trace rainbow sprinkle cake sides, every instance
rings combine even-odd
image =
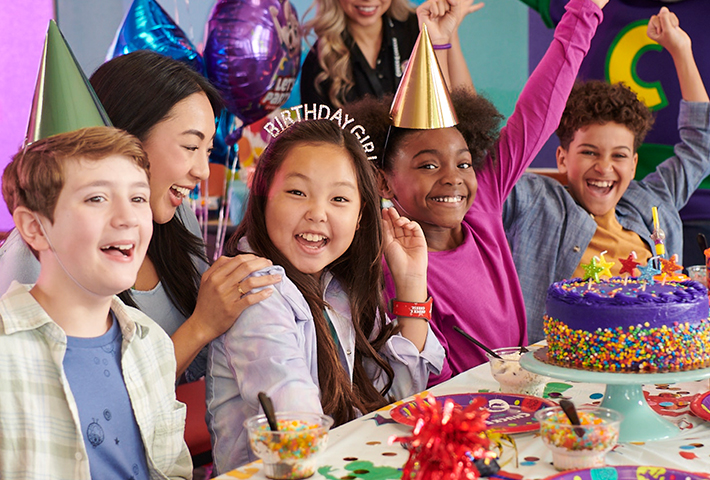
[[[647,284],[636,279],[616,277],[599,282],[592,282],[575,279],[553,283],[548,290],[544,325],[548,346],[548,362],[577,369],[614,372],[660,372],[692,370],[710,365],[710,327],[707,290],[703,285],[692,281]]]

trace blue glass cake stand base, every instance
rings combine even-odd
[[[670,438],[680,433],[680,429],[674,424],[655,412],[646,402],[642,388],[642,384],[667,384],[698,380],[710,377],[710,368],[680,372],[658,373],[616,373],[589,371],[563,367],[547,363],[535,357],[533,351],[521,356],[520,364],[525,369],[538,374],[571,381],[606,384],[605,394],[600,406],[615,410],[623,414],[624,418],[620,427],[619,442],[646,441]],[[547,348],[537,350],[537,355],[546,357]]]

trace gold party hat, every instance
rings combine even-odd
[[[451,101],[446,83],[435,55],[426,25],[424,23],[393,101],[390,112],[391,124],[396,127],[414,129],[435,129],[453,127],[459,123]]]
[[[54,135],[92,126],[110,126],[111,122],[55,22],[50,19],[39,69],[28,126],[26,144]]]

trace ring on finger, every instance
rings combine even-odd
[[[241,296],[244,296],[245,294],[246,293],[242,290],[241,285],[238,285],[238,291]]]

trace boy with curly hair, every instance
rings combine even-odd
[[[710,172],[710,103],[693,56],[690,38],[680,27],[676,16],[664,7],[649,20],[648,36],[668,50],[674,60],[683,98],[680,108],[679,127],[681,142],[675,148],[675,155],[659,165],[655,171],[640,181],[633,180],[638,158],[637,151],[653,123],[652,114],[630,89],[621,84],[610,85],[599,81],[578,84],[573,88],[557,131],[560,142],[557,152],[558,170],[567,176],[567,188],[551,178],[525,173],[504,204],[503,220],[522,288],[528,320],[528,335],[531,342],[544,338],[543,318],[547,288],[553,282],[584,275],[582,265],[604,252],[607,261],[615,261],[611,274],[618,275],[621,265],[618,260],[635,251],[641,263],[653,256],[653,228],[652,207],[657,206],[666,236],[667,252],[682,254],[682,223],[678,213],[701,182]]]

